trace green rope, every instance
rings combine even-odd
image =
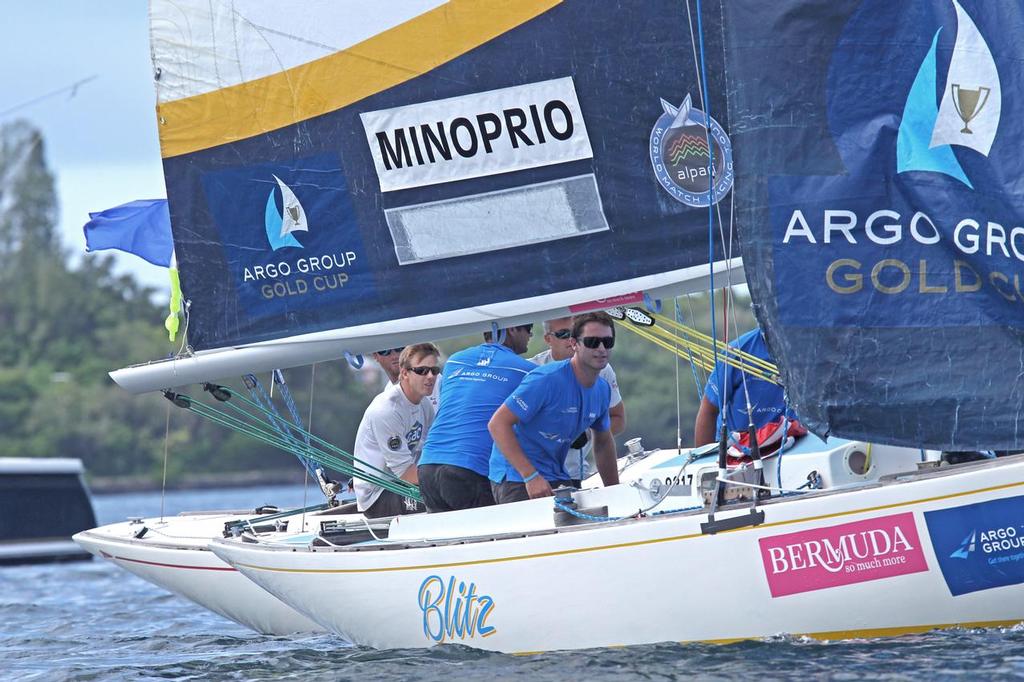
[[[245,418],[240,418],[183,394],[165,392],[165,396],[176,405],[212,422],[252,438],[257,441],[292,454],[298,454],[326,467],[360,479],[405,497],[422,500],[418,486],[397,477],[389,471],[380,469],[358,459],[341,449],[289,422],[290,426],[303,437],[309,435],[311,441],[309,445],[292,435],[284,436],[254,415],[228,400],[221,400]],[[266,415],[266,410],[254,402],[226,387],[217,386],[212,388],[226,390],[229,398],[236,398]]]

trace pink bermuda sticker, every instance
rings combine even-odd
[[[604,299],[600,299],[575,305],[569,306],[570,312],[574,314],[595,310],[603,310],[613,308],[620,306],[643,303],[643,292],[634,292]]]
[[[919,539],[913,514],[908,512],[879,518],[760,539],[761,554],[771,594],[777,597],[926,571],[928,567]]]

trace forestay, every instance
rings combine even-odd
[[[675,293],[707,286],[708,140],[716,157],[716,201],[728,196],[733,181],[723,99],[710,122],[701,110],[693,42],[683,0],[596,4],[589,0],[361,0],[305,2],[300,7],[267,0],[242,3],[152,1],[152,47],[157,78],[159,127],[174,237],[185,297],[191,301],[188,340],[196,351],[244,346],[286,337],[308,342],[336,340],[334,355],[369,350],[388,339],[450,335],[551,311],[565,312],[594,299],[641,300],[640,292]],[[291,361],[324,359],[309,343]],[[217,374],[237,369],[217,364]]]
[[[818,434],[944,449],[1018,449],[1024,447],[1024,335],[1024,135],[1024,51],[1017,28],[1024,25],[1024,5],[982,0],[782,0],[774,3],[724,2],[729,100],[738,170],[736,219],[742,239],[752,294],[795,410]]]

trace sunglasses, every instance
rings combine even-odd
[[[441,367],[435,366],[419,366],[417,367],[409,367],[409,371],[421,376],[425,376],[429,374],[435,376],[439,375],[442,371]]]
[[[401,353],[402,350],[404,350],[404,346],[402,347],[382,350],[376,351],[376,354],[380,356],[385,357],[393,353]]]
[[[572,331],[569,329],[562,329],[554,331],[548,333],[558,339],[563,340],[569,339],[572,335]]]
[[[614,336],[600,337],[587,336],[578,340],[587,348],[590,349],[596,349],[603,344],[606,349],[613,349],[615,342]]]

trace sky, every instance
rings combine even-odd
[[[166,197],[158,142],[148,34],[148,3],[143,0],[95,0],[91,2],[36,0],[32,3],[3,2],[6,30],[0,45],[0,64],[4,64],[0,92],[0,124],[23,118],[43,131],[48,165],[56,176],[60,213],[60,230],[67,249],[75,259],[87,257],[82,229],[90,213],[137,199]],[[100,252],[116,255],[118,272],[132,272],[141,282],[168,291],[167,270],[149,264],[136,257],[114,251]],[[73,89],[68,86],[92,78]]]

